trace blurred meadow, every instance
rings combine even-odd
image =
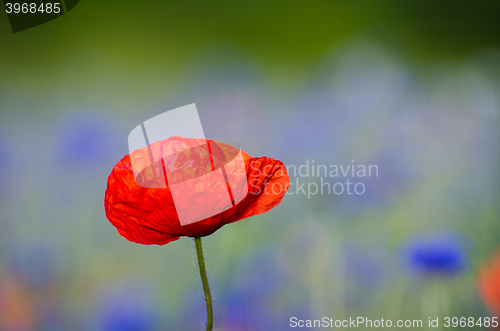
[[[499,316],[481,298],[478,273],[500,246],[500,1],[335,1],[221,2],[169,1],[155,2],[82,0],[70,13],[43,25],[13,35],[6,16],[0,13],[0,331],[32,331],[86,330],[107,331],[204,330],[205,306],[192,240],[185,237],[164,246],[142,246],[123,239],[105,217],[103,203],[107,178],[115,164],[128,153],[127,138],[130,131],[146,119],[176,107],[196,103],[207,138],[237,142],[247,154],[277,158],[290,168],[310,163],[328,165],[377,164],[378,176],[351,179],[365,184],[364,194],[299,194],[293,186],[280,205],[268,213],[231,224],[203,239],[216,314],[215,329],[222,331],[278,331],[292,329],[289,318],[307,319],[363,317],[374,319],[422,319],[426,329],[428,318]],[[291,183],[299,180],[307,184],[345,182],[345,178],[290,175]]]

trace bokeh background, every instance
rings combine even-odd
[[[289,195],[271,212],[224,227],[204,240],[216,313],[215,328],[222,331],[290,330],[289,317],[305,319],[364,317],[375,319],[422,319],[425,326],[429,317],[481,317],[498,315],[481,297],[480,271],[500,246],[500,120],[500,1],[275,1],[218,2],[174,1],[83,1],[64,17],[13,35],[6,14],[0,14],[0,331],[90,330],[105,331],[203,330],[205,310],[192,241],[186,237],[165,246],[140,246],[123,239],[105,217],[103,203],[107,177],[116,162],[128,153],[127,135],[135,126],[158,113],[196,102],[207,138],[238,142],[243,150],[254,156],[267,155],[297,166],[313,160],[320,165],[378,164],[379,176],[365,179],[366,191],[364,195]],[[303,180],[318,183],[321,178],[311,177]]]

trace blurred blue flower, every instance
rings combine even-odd
[[[276,304],[273,301],[283,289],[287,280],[281,271],[277,266],[277,261],[275,256],[269,249],[263,248],[254,252],[250,255],[242,258],[240,265],[237,268],[236,282],[232,285],[228,287],[229,291],[223,299],[224,311],[225,320],[224,318],[225,329],[242,331],[277,330],[282,330],[286,325],[281,322],[284,317],[285,307]]]
[[[130,308],[125,306],[123,307],[113,306],[115,307],[109,308],[108,314],[103,321],[103,329],[106,331],[141,331],[152,330],[153,323],[149,320],[149,316],[142,311]]]
[[[259,298],[254,296],[251,288],[241,289],[242,290],[237,289],[233,290],[227,302],[227,310],[225,313],[225,322],[224,320],[225,329],[239,331],[253,331],[280,330],[280,325],[282,326],[280,315],[277,314],[278,312],[270,299]]]
[[[115,284],[102,293],[99,306],[99,324],[102,331],[144,331],[155,330],[157,323],[157,317],[147,284],[141,281],[134,281]]]
[[[108,160],[113,156],[113,149],[115,137],[114,133],[115,127],[111,121],[99,116],[86,113],[80,113],[67,118],[63,119],[58,137],[57,152],[57,159],[60,164],[71,166],[93,166],[102,164]]]
[[[441,235],[442,236],[422,237],[416,238],[409,242],[405,253],[410,269],[425,275],[435,276],[447,275],[449,276],[458,274],[466,268],[467,264],[467,257],[462,239],[457,236]]]

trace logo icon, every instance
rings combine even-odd
[[[245,198],[248,192],[247,175],[242,151],[233,144],[228,144],[206,139],[195,104],[191,104],[168,111],[147,120],[133,129],[130,133],[128,139],[130,158],[135,180],[138,185],[147,188],[170,189],[179,220],[181,225],[191,224],[221,213],[235,205]]]

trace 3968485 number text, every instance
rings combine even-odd
[[[16,14],[21,13],[26,14],[45,13],[49,14],[53,13],[57,14],[61,12],[61,3],[43,3],[39,4],[35,3],[6,3],[6,12],[9,14],[13,13]]]

